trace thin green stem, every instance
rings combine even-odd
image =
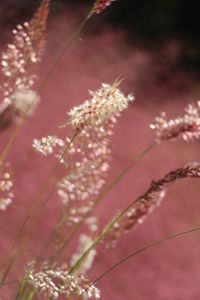
[[[73,237],[75,233],[76,233],[78,228],[80,228],[80,227],[83,222],[81,224],[80,222],[74,226],[70,231],[65,238],[64,242],[60,247],[56,249],[54,253],[52,255],[50,259],[50,260],[51,265],[62,252],[69,243]]]
[[[94,12],[92,8],[87,16],[81,23],[77,29],[73,34],[70,39],[66,44],[58,56],[46,75],[39,86],[37,90],[37,94],[40,94],[43,89],[51,76],[54,72],[57,66],[60,62],[68,50],[76,39],[86,24],[89,19],[90,19]],[[14,141],[26,118],[32,106],[35,101],[35,96],[31,103],[27,108],[18,124],[16,126],[8,141],[7,145],[5,146],[1,155],[0,156],[0,162],[4,161],[6,157],[8,152]]]
[[[35,293],[34,289],[32,289],[31,292],[29,292],[27,296],[25,296],[27,297],[23,299],[25,300],[31,300],[33,297]]]
[[[68,207],[67,209],[66,205],[62,213],[56,228],[56,241],[55,248],[54,252],[55,251],[59,248],[61,233],[62,228],[66,220],[67,214]]]
[[[12,246],[5,260],[5,262],[1,270],[0,274],[2,274],[3,273],[12,254],[22,234],[27,223],[34,212],[43,194],[48,186],[48,185],[59,165],[61,161],[67,152],[70,146],[73,142],[77,136],[79,132],[75,132],[75,133],[68,145],[65,147],[61,156],[57,161],[50,173],[48,177],[42,186],[38,194],[34,200],[32,205],[28,212],[26,217],[22,225],[19,230]],[[3,284],[10,270],[11,269],[7,270],[6,271],[0,284],[0,286]],[[5,275],[6,273],[6,277]]]
[[[21,295],[23,291],[27,281],[26,277],[25,279],[24,277],[21,283],[17,293],[15,297],[15,300],[19,300],[21,297]]]
[[[59,218],[59,219],[58,223],[56,227],[51,234],[45,244],[41,253],[38,257],[36,261],[36,263],[40,263],[43,259],[44,256],[49,246],[54,239],[56,239],[58,232],[59,229],[60,231],[60,226],[62,225],[61,222],[64,222],[63,218],[63,214],[65,213],[62,212]]]

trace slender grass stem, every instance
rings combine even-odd
[[[56,68],[68,50],[76,39],[86,24],[89,19],[90,19],[94,12],[92,7],[89,13],[76,30],[72,35],[70,39],[66,44],[62,50],[49,70],[37,89],[37,94],[40,94],[43,89],[51,76],[54,72]],[[14,129],[9,139],[0,156],[0,160],[2,163],[5,159],[9,150],[13,143],[26,118],[32,106],[35,101],[35,97],[29,106],[28,106],[21,119]]]
[[[34,200],[32,205],[28,212],[26,217],[22,225],[19,230],[12,246],[5,260],[5,262],[1,270],[0,274],[2,274],[3,273],[12,254],[22,234],[27,223],[34,212],[43,194],[48,186],[49,183],[58,167],[60,163],[60,162],[67,152],[70,146],[73,142],[77,136],[79,132],[75,132],[75,133],[68,145],[65,147],[61,156],[57,161],[50,173],[48,177],[42,186],[38,194]],[[3,284],[10,270],[10,269],[11,268],[7,269],[0,284],[0,286]],[[5,275],[6,273],[6,277]]]
[[[45,254],[48,249],[49,246],[54,239],[56,240],[57,235],[60,230],[62,225],[64,224],[60,222],[64,222],[63,218],[64,214],[64,212],[62,212],[59,218],[58,224],[49,237],[44,246],[41,253],[36,260],[36,263],[39,264],[43,259]]]
[[[23,159],[19,162],[18,162],[14,168],[14,170],[11,175],[11,176],[15,176],[24,165],[32,156],[34,153],[34,151],[32,147],[31,149],[29,149],[27,153]]]
[[[139,254],[144,252],[151,248],[152,248],[161,244],[169,240],[192,233],[199,231],[200,231],[200,227],[196,227],[194,228],[176,233],[171,234],[160,239],[152,242],[136,250],[127,256],[122,259],[118,262],[108,269],[106,271],[93,281],[91,285],[95,284],[98,282],[115,269],[121,265],[126,262],[130,259],[138,255]]]
[[[65,208],[62,213],[58,223],[56,227],[56,241],[55,248],[54,252],[55,251],[59,248],[61,233],[62,228],[66,220],[68,208],[65,205]]]
[[[34,289],[32,289],[31,292],[28,293],[27,296],[25,296],[24,300],[31,300],[33,297],[35,293]]]
[[[22,282],[21,283],[17,293],[15,297],[15,300],[19,300],[23,291],[27,281],[26,278],[23,278]]]

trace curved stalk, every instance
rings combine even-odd
[[[115,269],[125,262],[141,253],[142,253],[149,249],[159,245],[169,240],[192,233],[199,231],[200,231],[200,227],[195,227],[197,228],[194,228],[176,233],[171,234],[160,239],[152,242],[136,250],[127,256],[122,259],[118,262],[108,269],[91,283],[93,284],[91,285],[95,284],[105,277],[106,275],[110,273]]]

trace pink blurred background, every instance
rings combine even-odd
[[[163,42],[150,47],[136,38],[131,44],[125,29],[116,29],[102,22],[101,15],[93,17],[80,36],[59,65],[41,94],[41,103],[33,117],[26,121],[8,155],[8,160],[14,165],[21,161],[29,150],[34,137],[39,138],[54,131],[65,122],[68,110],[86,99],[88,95],[88,89],[94,90],[100,86],[101,82],[112,82],[119,75],[125,77],[120,88],[126,93],[133,92],[137,100],[123,114],[116,127],[113,139],[113,158],[108,180],[114,178],[126,164],[154,140],[154,135],[148,126],[162,110],[172,117],[182,114],[187,103],[197,100],[200,92],[198,76],[182,68],[177,61],[183,49],[180,40],[173,38],[168,38]],[[169,241],[136,257],[118,268],[98,283],[103,299],[172,300],[200,299],[199,284],[200,234],[196,233]],[[200,209],[199,196],[200,186],[198,180],[184,180],[170,187],[161,207],[154,211],[145,222],[123,237],[117,247],[104,255],[100,253],[100,258],[96,260],[90,274],[90,280],[94,279],[109,267],[129,253],[145,244],[169,234],[200,225]],[[128,173],[106,197],[96,211],[102,227],[120,208],[124,208],[131,201],[147,189],[151,180],[158,179],[173,169],[199,159],[199,142],[187,143],[177,139],[177,141],[164,143],[154,149]],[[54,163],[52,159],[44,158],[35,153],[33,158],[24,165],[15,180],[15,199],[9,209],[0,215],[1,244],[0,249],[0,259],[2,263],[33,200]],[[47,43],[46,50],[40,70],[40,78],[44,76],[57,55],[84,15],[88,8],[80,6],[80,10],[72,8],[60,9],[50,15],[47,32]],[[24,264],[35,257],[41,249],[56,221],[62,206],[58,197],[54,195],[40,219],[39,225],[32,231],[24,249],[24,253],[19,258],[8,280],[19,278],[23,275]],[[15,293],[16,283],[2,287],[0,294],[0,300],[12,300]],[[1,30],[0,50],[4,50],[10,38],[10,25],[4,25]],[[1,150],[8,140],[13,127],[1,133]],[[59,260],[65,262],[71,250],[67,250]],[[96,23],[100,27],[95,34]],[[66,134],[63,128],[61,135]]]

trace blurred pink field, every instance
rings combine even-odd
[[[33,138],[39,138],[56,130],[62,130],[61,136],[67,134],[68,128],[56,129],[66,121],[68,110],[88,98],[88,89],[95,90],[103,82],[112,82],[121,74],[124,78],[120,88],[127,93],[133,92],[136,100],[122,115],[117,125],[113,139],[113,160],[108,178],[109,182],[136,156],[146,148],[155,138],[148,126],[161,111],[166,111],[167,115],[173,117],[182,113],[187,103],[197,100],[200,92],[198,79],[193,78],[176,67],[176,57],[179,51],[178,42],[172,40],[160,47],[155,45],[154,50],[135,44],[128,44],[125,32],[104,27],[96,34],[89,31],[90,23],[84,32],[69,51],[49,81],[41,95],[41,103],[33,117],[27,120],[8,155],[8,159],[13,165],[22,160],[31,147]],[[126,299],[151,300],[178,300],[199,299],[200,247],[200,233],[195,233],[169,241],[138,256],[121,266],[98,283],[104,300],[111,299],[118,300]],[[109,267],[135,249],[171,233],[180,231],[200,225],[200,208],[199,197],[200,185],[197,180],[183,180],[170,187],[161,206],[150,215],[144,223],[123,237],[116,247],[104,255],[103,250],[95,262],[90,274],[90,280],[94,279]],[[126,207],[128,203],[146,190],[153,179],[158,179],[173,169],[199,159],[199,142],[184,143],[181,139],[174,142],[165,142],[154,149],[125,176],[120,182],[104,199],[96,211],[102,226],[121,208]],[[15,182],[15,200],[8,210],[1,214],[0,222],[1,234],[0,260],[3,261],[21,224],[27,211],[54,163],[53,159],[43,158],[37,153],[29,160],[18,173]],[[54,195],[40,219],[39,225],[34,229],[25,245],[23,254],[18,259],[9,281],[16,277],[21,278],[25,263],[34,258],[42,248],[42,243],[47,240],[51,230],[54,226],[62,206],[58,196]],[[65,11],[50,18],[47,35],[47,48],[41,68],[40,78],[45,75],[47,70],[81,18]],[[15,283],[11,285],[5,285],[0,294],[0,300],[12,300],[16,287]],[[1,150],[6,143],[13,128],[1,133]],[[66,251],[59,260],[65,263],[70,253]],[[2,50],[6,45],[1,45]]]

